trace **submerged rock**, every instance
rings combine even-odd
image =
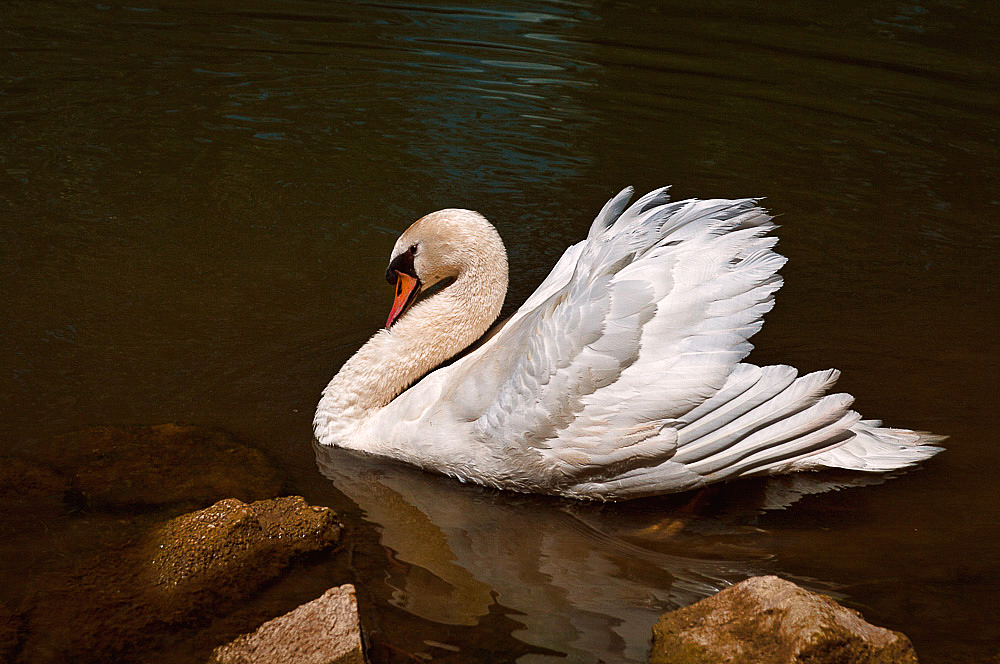
[[[106,661],[136,653],[173,627],[194,620],[202,623],[235,605],[282,572],[295,557],[329,547],[339,539],[342,528],[329,508],[309,506],[301,497],[287,497],[247,504],[235,499],[222,500],[208,508],[170,520],[134,545],[107,551],[83,564],[67,580],[39,591],[28,617],[28,635],[20,653],[22,661]]]
[[[917,659],[909,639],[901,633],[875,626],[865,621],[858,612],[842,607],[829,597],[807,591],[792,583],[773,576],[761,576],[745,580],[693,605],[665,614],[654,628],[650,663],[655,664],[746,664],[762,662],[773,664],[916,664]]]
[[[91,427],[22,446],[31,458],[0,458],[0,563],[8,572],[9,582],[0,611],[0,662],[203,661],[214,647],[321,592],[331,581],[296,578],[315,557],[293,567],[292,561],[338,542],[341,528],[330,509],[308,506],[301,497],[266,500],[282,493],[278,469],[260,451],[225,432],[171,424],[143,427]]]
[[[29,521],[36,522],[40,519],[49,519],[60,516],[64,509],[64,498],[71,486],[65,479],[49,468],[25,460],[14,458],[0,458],[0,507],[4,512],[4,519],[19,528]]]
[[[116,509],[180,504],[194,506],[207,504],[229,496],[249,501],[276,496],[281,488],[276,473],[261,452],[238,442],[223,432],[173,424],[143,427],[91,427],[60,436],[40,446],[35,456],[68,480],[88,509]]]
[[[230,643],[215,650],[210,661],[213,664],[365,664],[354,587],[349,584],[327,590],[320,598],[301,606],[285,615],[265,623],[253,633],[242,636]]]

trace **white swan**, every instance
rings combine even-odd
[[[782,281],[776,273],[786,260],[775,252],[770,217],[750,199],[670,202],[665,188],[651,192],[626,208],[633,192],[629,187],[607,203],[597,216],[586,239],[568,248],[547,278],[496,334],[450,365],[427,373],[478,340],[499,315],[509,281],[506,254],[497,230],[475,211],[452,209],[437,211],[416,221],[395,243],[386,277],[397,289],[388,321],[343,367],[324,390],[313,423],[318,442],[393,458],[464,480],[509,490],[611,500],[686,490],[737,477],[829,468],[881,472],[908,467],[939,452],[938,437],[861,420],[848,394],[823,395],[839,376],[835,369],[800,376],[788,365],[760,367],[742,363]],[[421,291],[450,278],[453,282],[417,301]]]

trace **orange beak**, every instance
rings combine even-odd
[[[415,301],[420,289],[420,284],[419,280],[401,272],[396,271],[396,294],[386,324],[386,329],[389,329],[394,323],[406,310]]]

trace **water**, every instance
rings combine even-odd
[[[227,429],[252,440],[272,458],[289,492],[341,509],[371,556],[363,566],[362,610],[373,618],[379,657],[403,660],[402,650],[452,661],[641,661],[655,616],[750,574],[777,573],[838,597],[876,623],[907,632],[924,662],[983,661],[1000,653],[1000,493],[994,483],[999,354],[1000,172],[997,138],[1000,9],[993,3],[662,3],[658,5],[556,1],[467,4],[214,1],[147,4],[8,2],[0,10],[0,169],[0,281],[5,314],[0,320],[0,443],[5,454],[28,459],[50,437],[85,425],[178,422]],[[790,363],[805,371],[837,366],[861,413],[896,425],[948,434],[948,450],[918,471],[883,484],[806,497],[782,510],[757,511],[788,486],[755,482],[688,496],[601,507],[498,494],[393,467],[381,469],[313,450],[309,424],[318,393],[346,357],[383,323],[391,295],[381,276],[396,233],[422,214],[445,206],[477,208],[496,223],[511,253],[510,311],[532,291],[567,245],[579,239],[604,201],[627,183],[643,190],[673,182],[675,197],[760,196],[778,217],[786,282],[750,360]],[[16,606],[26,593],[8,565],[3,600]],[[55,544],[41,537],[33,553],[44,556]]]

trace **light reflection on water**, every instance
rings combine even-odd
[[[0,285],[7,310],[0,324],[0,405],[5,449],[30,457],[35,441],[82,425],[179,422],[227,428],[258,440],[287,476],[287,487],[322,500],[338,489],[361,507],[413,572],[386,571],[398,589],[391,601],[428,620],[483,625],[482,611],[508,607],[524,641],[579,655],[601,651],[640,660],[648,626],[659,611],[752,573],[770,571],[836,590],[871,619],[911,634],[923,661],[980,660],[1000,650],[989,592],[999,582],[1000,504],[993,483],[996,399],[1000,211],[996,111],[999,106],[996,3],[732,3],[635,5],[585,2],[509,2],[488,7],[422,3],[211,1],[127,8],[108,4],[7,3],[0,10],[4,82],[0,144]],[[750,506],[761,485],[722,491],[723,508],[704,507],[696,497],[604,509],[499,495],[400,471],[355,469],[329,481],[316,475],[308,428],[318,392],[344,359],[383,321],[389,297],[381,275],[394,234],[430,209],[474,207],[495,221],[512,254],[510,309],[527,296],[567,245],[579,239],[606,198],[628,183],[642,190],[671,183],[676,197],[762,195],[778,217],[786,281],[750,359],[811,370],[837,366],[864,415],[951,435],[949,450],[918,472],[878,487],[823,494],[761,517]],[[489,533],[517,526],[519,551]]]

